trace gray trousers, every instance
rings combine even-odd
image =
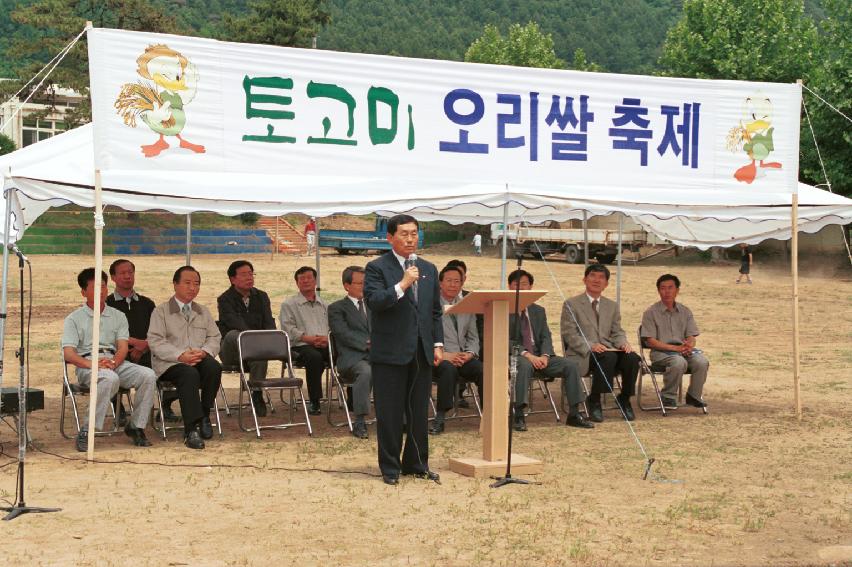
[[[226,334],[222,340],[219,356],[223,365],[228,366],[239,366],[238,338],[241,331],[231,330]],[[262,380],[266,379],[268,365],[268,361],[257,361],[249,364],[249,374],[251,380]]]
[[[702,353],[696,353],[687,358],[679,354],[654,351],[651,355],[652,364],[665,367],[663,378],[664,385],[662,391],[663,396],[673,399],[677,399],[678,391],[684,373],[690,373],[691,377],[689,387],[687,391],[692,397],[701,400],[704,385],[706,380],[709,367],[709,361]]]
[[[138,365],[128,361],[124,362],[114,370],[100,368],[98,372],[96,418],[96,430],[101,430],[109,404],[120,388],[135,389],[136,393],[133,402],[133,409],[130,420],[130,424],[137,428],[142,429],[146,427],[152,408],[156,390],[156,376],[151,368]],[[76,368],[75,371],[78,383],[83,386],[90,387],[92,370],[88,369]],[[83,428],[87,428],[88,412],[83,421]]]
[[[548,365],[539,372],[550,378],[562,377],[562,395],[566,397],[570,408],[585,400],[585,396],[580,379],[578,366],[573,362],[561,356],[553,356],[548,359]],[[524,356],[519,356],[517,364],[517,375],[515,387],[515,403],[527,405],[529,400],[529,384],[535,370],[532,365]]]
[[[353,410],[356,415],[366,415],[370,413],[370,396],[372,384],[371,364],[366,360],[361,360],[351,367],[344,369],[340,369],[342,377],[355,380],[352,384],[352,394]]]

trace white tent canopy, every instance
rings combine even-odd
[[[452,223],[472,222],[487,223],[503,219],[503,205],[507,203],[510,222],[580,219],[585,211],[591,216],[622,212],[632,217],[647,230],[680,245],[705,247],[743,242],[755,243],[768,238],[790,238],[790,195],[786,193],[721,191],[706,195],[663,187],[651,194],[625,188],[602,195],[584,195],[568,186],[544,187],[530,185],[502,187],[491,185],[421,183],[414,189],[381,190],[381,186],[409,187],[404,180],[376,180],[375,185],[360,181],[351,182],[331,176],[318,175],[311,179],[278,176],[279,191],[254,190],[250,175],[239,187],[207,187],[197,180],[191,185],[154,174],[129,179],[120,187],[103,187],[103,203],[133,211],[160,209],[181,214],[202,211],[233,215],[251,211],[270,216],[296,212],[319,216],[337,213],[359,214],[408,212],[423,220],[445,220]],[[94,207],[93,127],[89,124],[0,157],[0,171],[4,172],[6,188],[14,188],[22,212],[15,216],[14,227],[21,233],[50,207],[70,203],[86,207]],[[799,183],[799,226],[802,231],[815,232],[827,225],[852,223],[852,200]],[[339,198],[343,193],[360,196],[357,201]],[[330,198],[329,194],[338,193],[338,199]]]

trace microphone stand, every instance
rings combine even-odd
[[[25,295],[24,286],[24,267],[25,257],[16,247],[13,251],[18,255],[20,276],[21,325],[20,338],[20,347],[15,353],[20,363],[18,401],[19,399],[18,422],[19,452],[17,478],[17,501],[14,506],[0,508],[0,509],[9,513],[2,519],[7,522],[21,515],[29,513],[41,513],[58,512],[60,508],[42,508],[25,506],[25,461],[28,438],[27,421],[27,411],[25,379],[25,328],[24,321],[25,317],[24,302]]]
[[[522,339],[519,304],[520,296],[520,280],[518,280],[516,288],[514,314],[517,327],[516,338],[518,339],[512,349],[510,357],[510,408],[508,416],[509,427],[508,436],[508,447],[506,473],[503,477],[492,477],[496,481],[489,486],[492,488],[498,488],[510,484],[532,484],[531,481],[512,477],[511,472],[511,466],[515,409],[515,387],[517,376],[517,363],[520,356]],[[521,269],[523,258],[522,253],[518,253],[517,257],[518,261],[517,270]]]

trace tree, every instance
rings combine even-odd
[[[16,144],[11,138],[4,134],[0,134],[0,155],[4,155],[12,152],[16,150]]]
[[[248,4],[250,12],[244,16],[226,15],[224,23],[225,39],[234,41],[284,46],[309,47],[321,28],[329,23],[330,17],[325,0],[251,0]]]
[[[32,61],[18,69],[16,74],[19,81],[8,81],[0,94],[11,94],[38,72],[44,64],[55,56],[77,35],[84,29],[87,20],[97,27],[169,33],[180,31],[175,14],[170,14],[161,0],[88,0],[82,3],[75,0],[37,0],[33,4],[21,6],[12,13],[12,19],[26,29],[6,49],[6,56],[13,60]],[[86,42],[83,37],[67,54],[61,63],[33,96],[35,100],[51,102],[54,97],[53,86],[58,85],[88,95],[89,81]],[[86,95],[82,105],[65,113],[65,121],[70,129],[91,119],[90,101]],[[26,91],[20,96],[27,97],[32,91]],[[33,88],[39,82],[34,80]]]
[[[824,0],[823,5],[827,17],[821,22],[820,33],[821,47],[819,61],[808,84],[813,90],[847,116],[852,116],[852,74],[849,63],[852,59],[852,5],[846,0]],[[852,197],[852,129],[846,119],[805,90],[803,96],[813,127],[828,179],[831,183],[833,191]],[[813,143],[813,138],[805,118],[800,143],[803,155],[800,169],[802,177],[807,181],[816,184],[824,184],[826,180]]]
[[[486,63],[527,67],[565,69],[565,62],[558,58],[555,53],[552,36],[541,31],[537,23],[531,21],[524,26],[513,24],[509,27],[507,38],[503,37],[497,27],[489,24],[485,26],[483,35],[472,43],[465,54],[465,61],[469,62]]]
[[[593,72],[602,72],[603,70],[601,66],[593,62],[588,61],[585,51],[581,48],[577,48],[574,52],[573,56],[573,60],[570,68],[575,70]]]
[[[709,79],[734,79],[791,83],[807,77],[813,66],[818,44],[818,34],[813,20],[804,14],[802,0],[685,0],[681,19],[668,31],[660,61],[664,74]]]

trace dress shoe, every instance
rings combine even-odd
[[[445,421],[443,420],[435,419],[432,425],[428,430],[429,434],[434,435],[439,435],[444,432],[445,428]]]
[[[515,413],[513,426],[514,430],[519,432],[523,432],[528,431],[523,412]]]
[[[685,397],[685,403],[692,406],[699,408],[703,408],[707,407],[707,403],[700,399],[698,399],[687,393]]]
[[[319,401],[310,401],[309,404],[308,413],[311,415],[321,415],[321,406]]]
[[[144,447],[151,446],[151,443],[146,437],[143,429],[137,428],[131,425],[132,424],[127,424],[124,429],[125,434],[130,437],[132,441],[135,446]]]
[[[412,476],[419,479],[429,480],[440,484],[440,476],[436,473],[430,470],[422,472],[403,472],[402,474],[405,476]]]
[[[86,429],[81,429],[78,434],[76,438],[75,443],[76,449],[80,452],[86,452],[88,448],[88,437]]]
[[[589,429],[594,428],[594,424],[588,420],[584,418],[581,414],[577,413],[578,414],[568,414],[566,421],[566,426]]]
[[[398,477],[397,476],[387,475],[382,475],[382,479],[385,484],[389,485],[394,486],[398,485],[399,481]]]
[[[662,399],[663,407],[667,410],[674,410],[678,407],[676,399],[663,396]]]
[[[171,408],[170,405],[166,405],[162,413],[164,421],[168,423],[175,423],[181,421],[181,416],[176,415]],[[155,421],[160,421],[160,414],[158,410],[155,416]]]
[[[252,399],[257,417],[266,417],[267,413],[267,408],[263,392],[257,391],[252,392]]]
[[[589,404],[588,407],[589,415],[589,419],[593,422],[600,423],[604,421],[601,404]]]
[[[625,418],[629,421],[635,421],[635,415],[629,398],[625,398],[619,397],[618,401],[622,409]]]
[[[118,412],[117,421],[119,427],[124,427],[128,424],[128,420],[127,413],[123,405],[119,401],[118,406]]]
[[[209,416],[201,417],[200,428],[200,436],[205,440],[213,438],[213,431],[211,421]]]
[[[186,447],[199,450],[205,448],[205,444],[197,428],[192,430],[189,434],[185,436],[184,443]]]
[[[367,427],[364,421],[356,421],[353,425],[352,435],[357,438],[362,439],[367,439],[368,437]]]

